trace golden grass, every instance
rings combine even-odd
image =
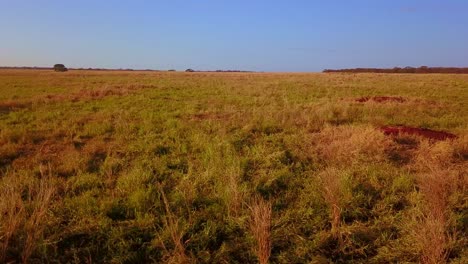
[[[174,249],[171,256],[168,260],[169,263],[190,263],[189,259],[185,252],[185,249],[183,241],[183,231],[178,220],[174,215],[171,210],[170,206],[162,186],[159,184],[159,189],[166,213],[165,217],[163,219],[164,223],[166,227],[169,231],[171,237],[174,244]]]
[[[25,217],[25,207],[21,196],[21,192],[17,190],[17,187],[10,184],[2,184],[2,190],[0,193],[0,237],[1,246],[0,249],[0,262],[6,262],[7,253],[9,248],[10,241],[15,234],[17,233],[23,222]]]
[[[314,143],[314,147],[320,156],[322,161],[330,165],[343,167],[350,166],[364,162],[377,162],[385,160],[385,151],[391,143],[391,140],[375,128],[370,126],[355,126],[343,125],[335,127],[328,126],[315,135],[311,139]]]
[[[9,260],[9,249],[21,250],[21,261],[26,264],[30,257],[41,243],[43,231],[46,227],[49,208],[52,202],[53,197],[56,192],[56,187],[49,175],[45,175],[31,184],[24,185],[21,178],[18,174],[16,178],[10,177],[2,179],[0,197],[0,228],[1,246],[0,257],[2,261]],[[26,198],[23,197],[26,191]],[[14,239],[14,245],[11,244]]]
[[[322,195],[329,208],[330,212],[331,234],[337,239],[341,242],[341,233],[340,231],[342,206],[344,197],[343,184],[344,177],[343,172],[335,168],[327,168],[326,170],[321,172],[318,176],[323,189]]]
[[[256,245],[255,252],[258,258],[260,264],[267,264],[270,257],[271,251],[271,223],[272,213],[271,202],[265,201],[263,198],[257,197],[252,200],[250,206],[251,218],[249,224],[250,230],[256,241]]]
[[[466,209],[468,141],[467,75],[231,73],[194,73],[70,71],[62,74],[44,71],[0,71],[0,262],[41,262],[52,258],[55,262],[140,263],[157,262],[188,263],[268,263],[307,263],[316,260],[337,263],[366,263],[463,262],[466,246]],[[378,127],[400,125],[452,132],[458,139],[437,143],[427,141],[417,136],[385,136]],[[402,101],[356,103],[356,98],[387,96],[402,98]]]
[[[446,263],[447,259],[454,241],[456,240],[457,233],[452,229],[453,223],[450,207],[450,197],[460,191],[463,192],[466,187],[466,169],[464,172],[454,161],[454,147],[449,141],[433,144],[423,140],[416,154],[415,163],[414,167],[419,171],[416,178],[419,190],[423,197],[422,214],[418,220],[418,224],[415,228],[414,233],[422,251],[421,260],[424,263]]]
[[[50,204],[54,194],[56,191],[55,186],[51,185],[50,180],[45,179],[41,179],[41,180],[36,189],[32,189],[29,195],[35,198],[32,198],[32,204],[31,202],[33,208],[28,220],[26,222],[24,226],[24,230],[27,234],[27,235],[23,250],[22,259],[23,263],[27,263],[31,255],[35,250],[39,244],[38,242],[41,237],[43,232],[45,228],[45,222]]]

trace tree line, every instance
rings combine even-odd
[[[326,69],[322,71],[325,73],[341,72],[356,73],[440,73],[463,74],[468,74],[468,67],[461,68],[457,67],[434,67],[422,66],[420,67],[406,67],[402,68],[398,67],[390,68],[361,68],[339,69]]]

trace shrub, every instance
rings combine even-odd
[[[69,70],[64,66],[66,65],[60,64],[55,64],[53,68],[55,70],[53,71],[60,72],[65,72]]]

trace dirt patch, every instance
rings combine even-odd
[[[398,165],[405,165],[410,163],[414,156],[413,152],[418,148],[419,144],[418,140],[410,135],[400,135],[393,138],[393,139],[396,144],[391,145],[386,151],[389,160]]]
[[[394,136],[403,134],[408,135],[414,135],[422,137],[433,140],[438,140],[455,139],[456,135],[447,132],[441,131],[436,131],[428,129],[422,128],[418,128],[403,126],[382,126],[384,127],[380,127],[380,130],[384,132],[385,135],[390,135]]]
[[[406,101],[406,99],[402,97],[383,96],[376,96],[372,97],[363,97],[356,99],[357,102],[361,102],[362,103],[370,101],[373,101],[379,103],[389,102],[393,102],[402,103]]]
[[[37,144],[32,143],[24,144],[21,146],[18,152],[19,154],[12,162],[13,168],[25,168],[32,169],[40,164],[44,164],[53,163],[58,161],[66,147],[66,146],[62,141],[45,140]]]
[[[228,120],[232,115],[233,114],[225,113],[213,113],[207,112],[209,113],[202,113],[190,115],[188,119],[194,121],[213,120]]]
[[[0,114],[3,113],[7,113],[21,109],[28,107],[29,105],[24,103],[16,102],[0,102]]]
[[[156,86],[148,85],[139,85],[133,84],[131,85],[124,85],[106,86],[101,88],[95,89],[83,89],[73,93],[67,94],[54,94],[42,95],[34,97],[26,101],[20,102],[8,101],[4,102],[0,102],[0,114],[5,114],[22,109],[30,107],[35,104],[40,103],[57,103],[67,101],[75,102],[82,101],[88,101],[101,99],[110,96],[124,96],[135,93],[139,90],[144,89],[153,88]]]
[[[73,175],[80,171],[92,173],[98,172],[106,159],[108,151],[111,151],[114,147],[113,143],[104,142],[97,139],[81,140],[77,145],[77,141],[70,141],[62,139],[56,139],[48,138],[38,144],[25,144],[18,149],[15,156],[0,158],[0,168],[11,165],[12,169],[28,169],[33,170],[43,166],[43,170],[53,173],[58,176],[64,177],[68,177]]]
[[[106,86],[101,88],[95,89],[84,89],[74,93],[69,94],[49,95],[44,96],[36,99],[38,101],[52,102],[69,101],[75,102],[80,101],[85,101],[101,99],[108,96],[123,96],[127,95],[132,94],[141,89],[154,88],[154,86],[150,85],[137,85],[122,85]]]

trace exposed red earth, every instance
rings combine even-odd
[[[388,102],[396,102],[401,103],[406,101],[403,97],[399,97],[383,96],[376,96],[372,97],[363,97],[356,99],[357,102],[361,102],[362,103],[370,101],[374,101],[379,103]]]
[[[441,140],[452,139],[456,138],[456,135],[447,132],[441,131],[436,131],[428,129],[422,128],[418,128],[403,126],[382,126],[384,127],[380,127],[380,130],[384,132],[385,135],[391,135],[393,136],[402,134],[411,135],[415,135],[434,140]]]
[[[17,109],[20,109],[26,107],[26,104],[23,104],[15,102],[0,102],[0,113],[7,113],[13,111]]]

